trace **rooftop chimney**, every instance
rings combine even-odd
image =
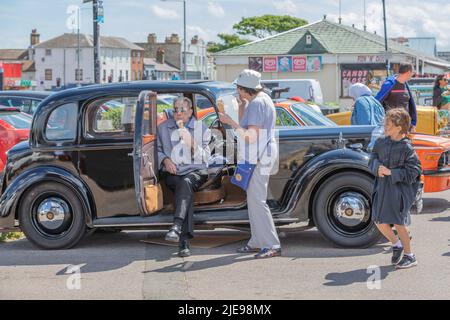
[[[153,44],[157,43],[157,37],[155,33],[152,33],[148,35],[148,44]]]
[[[191,44],[193,45],[197,45],[199,41],[199,39],[198,35],[195,35],[191,40]]]
[[[180,43],[178,34],[173,34],[169,37],[166,37],[166,43],[171,44],[175,44]]]
[[[162,48],[158,48],[156,55],[156,61],[161,64],[164,64],[165,62],[165,52]]]
[[[37,29],[32,29],[32,31],[30,35],[30,44],[31,46],[35,46],[35,45],[39,44],[40,40],[40,34],[37,33]]]

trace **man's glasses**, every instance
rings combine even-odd
[[[188,111],[188,108],[184,107],[174,107],[174,112],[177,113],[184,113]]]

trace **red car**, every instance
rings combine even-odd
[[[28,139],[29,135],[29,132],[32,120],[31,116],[22,112],[18,108],[2,107],[0,105],[0,172],[2,172],[4,168],[4,164],[6,163],[6,152],[15,145],[20,142]]]

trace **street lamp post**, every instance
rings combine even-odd
[[[386,63],[386,68],[387,76],[389,76],[390,72],[390,68],[388,48],[387,28],[386,17],[386,9],[385,0],[382,0],[383,7],[383,11],[384,29],[385,45]]]
[[[99,57],[100,49],[100,28],[99,17],[104,17],[102,12],[100,16],[98,11],[102,10],[102,0],[83,0],[83,3],[92,2],[93,4],[93,34],[94,40],[93,38],[94,46],[94,82],[99,85],[100,81],[100,61]]]
[[[184,23],[183,21],[184,35],[184,43],[182,56],[183,66],[183,79],[186,80],[187,76],[187,63],[186,59],[187,45],[187,34],[186,15],[186,0],[162,0],[160,1],[167,2],[182,2],[183,4],[183,17]]]

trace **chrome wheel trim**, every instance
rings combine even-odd
[[[36,220],[39,225],[45,230],[50,232],[55,231],[61,228],[64,224],[67,219],[70,215],[70,209],[68,203],[64,200],[60,198],[56,197],[45,198],[38,206]]]
[[[336,200],[334,207],[333,213],[336,220],[344,226],[352,228],[357,226],[367,221],[370,214],[369,204],[365,197],[361,194],[356,192],[345,192],[340,195]]]

